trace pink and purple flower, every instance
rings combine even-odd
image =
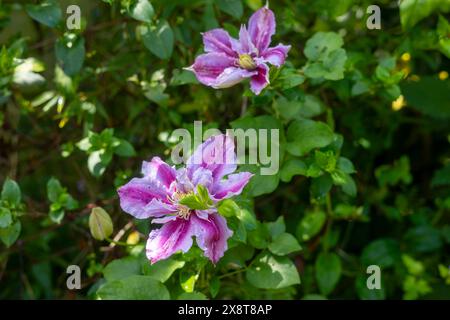
[[[225,88],[230,87],[250,77],[250,88],[257,96],[269,83],[269,68],[267,63],[279,67],[283,65],[291,46],[280,44],[274,47],[269,47],[271,39],[275,32],[276,25],[274,13],[266,6],[253,13],[249,21],[248,28],[242,24],[239,34],[239,40],[232,38],[227,31],[219,28],[211,30],[203,34],[203,40],[206,53],[197,57],[194,64],[187,69],[194,72],[198,80],[205,85],[215,88]]]
[[[228,228],[226,219],[217,212],[216,205],[219,201],[240,194],[253,175],[248,172],[234,173],[237,169],[235,148],[233,139],[225,135],[217,135],[210,138],[197,148],[184,167],[176,169],[163,161],[158,157],[154,157],[150,162],[143,162],[142,169],[143,178],[134,178],[118,190],[121,208],[126,212],[139,219],[152,219],[152,223],[162,224],[162,228],[151,231],[146,246],[146,253],[149,260],[153,263],[166,258],[179,251],[186,252],[190,249],[193,243],[192,237],[195,236],[198,245],[213,263],[217,263],[227,249],[227,241],[233,232]],[[186,205],[183,199],[197,195],[206,189],[208,200],[208,207],[200,209],[193,209]]]

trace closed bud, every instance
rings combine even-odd
[[[90,231],[93,237],[98,240],[103,240],[107,238],[112,234],[113,230],[113,226],[112,221],[109,215],[102,207],[96,207],[92,209],[89,219],[89,223]]]

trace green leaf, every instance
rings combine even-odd
[[[295,120],[289,127],[287,133],[287,151],[296,156],[301,156],[316,148],[321,148],[330,144],[334,140],[334,135],[331,129],[324,123],[306,119],[304,120]]]
[[[116,154],[123,157],[132,157],[136,155],[136,152],[132,144],[125,140],[121,139],[119,139],[120,143],[114,150],[115,154]]]
[[[170,295],[166,287],[160,282],[148,276],[137,275],[133,275],[122,279],[109,282],[99,288],[97,292],[98,297],[103,300],[166,300],[170,299]]]
[[[250,172],[254,174],[250,181],[247,185],[244,190],[248,190],[248,192],[251,196],[256,197],[262,195],[271,193],[276,190],[279,184],[279,174],[269,175],[262,175],[260,170],[262,166],[245,164],[240,166],[240,172]]]
[[[397,241],[392,239],[379,239],[372,242],[365,247],[361,255],[361,260],[364,266],[375,265],[382,267],[389,267],[394,265],[400,258],[400,250],[399,245]]]
[[[305,79],[304,75],[299,72],[300,71],[293,68],[283,67],[280,73],[279,79],[278,77],[276,83],[278,85],[284,90],[290,89],[298,86],[302,84],[305,80]]]
[[[439,18],[437,28],[437,33],[439,37],[439,47],[442,53],[446,55],[448,59],[449,57],[450,59],[450,24],[447,20],[447,19],[440,15]]]
[[[19,185],[13,180],[7,178],[4,182],[2,189],[1,196],[1,200],[6,202],[12,205],[16,205],[20,204],[21,200],[21,193]]]
[[[273,242],[269,244],[268,249],[273,253],[281,256],[289,254],[293,252],[300,251],[301,247],[295,237],[288,233],[283,233],[274,238]]]
[[[226,266],[231,263],[232,264],[242,268],[246,267],[246,262],[254,256],[255,249],[251,245],[239,244],[233,247],[226,251],[223,258],[218,262],[222,266]]]
[[[246,159],[238,159],[243,163],[247,163],[239,168],[241,172],[247,171],[253,173],[254,175],[245,189],[251,196],[257,196],[273,192],[277,187],[279,183],[279,175],[276,169],[276,154],[272,151],[272,147],[278,154],[278,160],[282,160],[284,153],[284,131],[282,123],[277,119],[271,116],[266,115],[264,116],[252,117],[248,116],[231,122],[231,125],[234,130],[238,145],[245,146],[248,150]],[[258,131],[261,138],[261,133],[260,129],[266,129],[267,139],[258,139],[258,149],[254,146],[248,146],[248,138],[245,138],[248,129]],[[258,155],[258,151],[264,150],[268,157],[264,163]],[[279,140],[275,139],[272,140],[271,129],[279,130]],[[273,172],[263,172],[272,166]],[[255,155],[251,157],[247,155]]]
[[[353,164],[349,159],[344,157],[340,157],[338,160],[337,165],[338,168],[342,171],[348,174],[351,174],[356,172],[356,171]]]
[[[219,292],[220,291],[221,283],[219,278],[217,277],[213,277],[210,282],[210,283],[209,287],[212,298],[215,298]]]
[[[326,216],[325,212],[321,211],[315,211],[306,214],[302,219],[298,225],[296,233],[297,237],[300,241],[309,241],[313,237],[320,232],[326,220]]]
[[[196,274],[186,273],[182,272],[180,276],[180,283],[181,287],[185,292],[190,293],[194,292],[196,282],[197,282],[199,275],[200,274]]]
[[[406,254],[402,254],[402,260],[406,268],[411,275],[414,275],[418,276],[422,274],[423,273],[425,269],[423,263],[419,261],[414,259],[410,256]]]
[[[429,0],[425,1],[421,0],[404,0],[400,2],[400,18],[403,29],[410,29],[417,23],[421,20],[425,18],[435,11],[446,12],[450,11],[450,3],[446,0]]]
[[[364,221],[366,217],[366,216],[363,215],[363,207],[358,207],[347,204],[341,203],[335,207],[333,217],[335,219],[353,220],[357,220]]]
[[[237,217],[242,223],[245,227],[245,229],[249,230],[253,230],[255,229],[257,225],[257,221],[255,216],[254,213],[253,213],[246,209],[241,209]]]
[[[197,84],[199,83],[194,73],[190,71],[184,70],[174,70],[173,73],[170,83],[171,86],[179,86],[189,84]]]
[[[316,97],[312,95],[306,95],[300,100],[287,100],[286,98],[282,97],[276,100],[274,104],[274,108],[280,113],[281,117],[287,120],[306,118],[311,118],[320,115],[325,109],[324,104]]]
[[[267,252],[263,252],[258,256],[256,257],[254,261],[246,272],[246,278],[255,287],[263,289],[278,289],[283,288],[297,284],[300,284],[300,278],[296,268],[292,261],[285,257],[277,257]]]
[[[88,158],[88,169],[93,176],[98,177],[102,175],[105,171],[111,159],[108,160],[109,157],[107,153],[103,150],[99,150],[91,153]]]
[[[203,293],[197,292],[184,292],[180,295],[179,295],[177,299],[180,300],[207,300],[207,298]]]
[[[280,177],[283,182],[290,182],[293,176],[298,175],[307,175],[307,166],[302,160],[296,159],[291,159],[285,162],[284,162],[280,172]]]
[[[154,279],[164,283],[166,281],[167,281],[176,270],[182,268],[185,264],[185,262],[171,258],[164,260],[159,261],[153,264],[151,264],[146,258],[142,263],[142,270],[143,274],[153,278]]]
[[[197,185],[197,194],[190,194],[185,196],[181,199],[179,200],[179,204],[185,205],[186,206],[191,209],[196,210],[205,210],[211,207],[212,203],[212,201],[209,196],[209,194],[207,190],[204,186],[200,185]]]
[[[269,229],[267,224],[262,224],[264,223],[257,222],[256,227],[255,229],[250,231],[248,234],[248,239],[250,244],[255,248],[259,249],[263,249],[267,248],[268,245],[271,237],[270,234]]]
[[[347,176],[347,180],[345,184],[341,186],[343,192],[352,197],[355,197],[357,193],[357,187],[355,182],[353,178],[349,176]]]
[[[129,8],[129,13],[131,17],[139,21],[146,22],[151,22],[152,17],[154,16],[154,11],[153,7],[149,1],[147,0],[137,0],[131,8]]]
[[[315,263],[316,273],[315,272],[317,283],[322,294],[327,295],[331,293],[334,289],[339,281],[342,272],[341,261],[339,257],[334,253],[320,253]]]
[[[246,243],[247,241],[247,231],[243,223],[240,221],[235,217],[232,217],[227,219],[227,223],[229,227],[233,232],[233,234],[232,239],[238,242]]]
[[[113,231],[113,224],[111,219],[109,215],[105,210],[100,207],[93,208],[89,217],[89,226],[91,234],[95,239],[99,240],[103,240],[111,235]]]
[[[240,210],[239,206],[232,200],[230,199],[226,199],[222,201],[221,201],[218,206],[218,212],[225,217],[229,218],[234,216],[238,217],[240,214]]]
[[[448,164],[447,164],[442,168],[436,171],[435,170],[431,184],[434,187],[441,186],[450,185],[450,163]]]
[[[55,1],[44,1],[43,3],[36,5],[26,5],[26,10],[29,16],[40,23],[52,28],[56,26],[60,22],[62,18],[62,12],[57,2]]]
[[[156,56],[161,59],[169,59],[172,54],[174,43],[174,35],[172,30],[170,26],[167,21],[163,20],[156,26],[142,26],[140,29],[140,34],[142,38],[144,44],[146,48]]]
[[[397,160],[391,165],[383,165],[375,169],[375,175],[381,187],[382,186],[389,185],[393,186],[399,184],[401,181],[405,184],[410,184],[412,181],[412,176],[410,172],[410,162],[408,156],[403,156]]]
[[[450,79],[442,80],[432,77],[421,77],[419,81],[410,81],[401,83],[401,90],[408,104],[409,105],[423,114],[439,119],[443,118],[448,119],[450,118]]]
[[[201,203],[205,204],[205,205],[209,206],[213,205],[213,201],[210,198],[209,193],[206,187],[200,184],[198,184],[196,188],[197,190],[197,195]]]
[[[324,78],[330,80],[338,80],[344,77],[345,64],[347,60],[347,55],[344,49],[341,48],[343,44],[343,39],[339,34],[332,32],[318,32],[306,42],[306,44],[304,52],[309,61],[308,62],[303,69],[306,76],[312,78]]]
[[[9,226],[6,228],[0,228],[0,240],[8,247],[15,243],[19,236],[21,231],[21,222],[18,220],[13,224]]]
[[[432,252],[440,249],[442,245],[442,240],[440,234],[438,230],[430,226],[425,225],[423,226],[419,226],[409,230],[405,236],[405,240],[411,252],[421,253]]]
[[[332,172],[331,173],[331,177],[335,185],[341,186],[346,184],[350,178],[350,176],[344,172],[338,169]]]
[[[78,73],[82,68],[85,57],[85,43],[84,38],[78,36],[74,34],[67,34],[64,38],[60,38],[56,41],[55,48],[56,59],[66,75],[72,76]]]
[[[323,66],[327,72],[321,76],[329,80],[336,80],[343,79],[344,77],[345,64],[347,60],[347,55],[345,49],[337,49],[329,54],[323,61]]]
[[[307,40],[304,51],[305,55],[309,60],[316,61],[324,58],[328,56],[332,52],[342,47],[344,43],[342,37],[338,34],[334,32],[317,32],[314,36]]]
[[[325,152],[320,151],[316,150],[314,154],[314,160],[316,165],[325,171],[330,173],[335,172],[337,161],[336,157],[333,151],[329,150]]]
[[[63,219],[65,215],[65,211],[61,209],[57,209],[59,210],[52,210],[49,212],[49,216],[52,222],[59,224],[60,224]]]
[[[134,257],[125,257],[125,258],[114,260],[107,265],[103,270],[103,274],[106,280],[109,282],[126,278],[133,275],[139,275],[141,270],[140,262],[138,258]]]
[[[285,233],[286,229],[284,218],[283,216],[279,216],[276,221],[272,222],[264,223],[266,224],[270,234],[272,238],[273,239],[279,236],[284,233]]]
[[[60,181],[53,177],[52,176],[47,183],[47,195],[49,200],[53,203],[59,202],[60,195],[66,192],[66,190],[61,186]]]
[[[317,178],[313,178],[310,189],[311,195],[314,199],[319,199],[325,196],[331,189],[333,184],[333,180],[330,175],[327,173]]]
[[[403,299],[408,300],[415,300],[424,295],[432,291],[432,288],[431,288],[426,280],[422,278],[416,278],[418,277],[407,275],[403,283],[403,289],[405,292],[403,296]]]
[[[217,0],[215,1],[220,10],[221,10],[226,13],[237,19],[240,19],[243,13],[243,8],[242,1],[240,0]]]
[[[0,228],[6,228],[8,227],[12,224],[13,220],[12,219],[12,215],[10,210],[6,208],[0,207]]]

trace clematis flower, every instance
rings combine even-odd
[[[269,83],[268,75],[269,71],[268,63],[278,67],[283,65],[291,46],[279,44],[274,47],[269,47],[272,35],[275,33],[276,24],[274,14],[267,5],[254,13],[249,20],[248,28],[242,24],[239,34],[239,40],[232,38],[227,31],[219,28],[211,30],[203,34],[203,40],[206,53],[197,57],[194,64],[186,69],[195,73],[198,80],[205,85],[215,88],[225,88],[230,87],[242,81],[247,78],[250,78],[250,88],[257,96]]]
[[[216,205],[218,201],[240,194],[252,176],[250,172],[233,173],[237,169],[235,149],[233,139],[225,135],[218,135],[210,138],[197,148],[184,167],[176,169],[163,161],[158,157],[154,157],[150,162],[143,162],[142,169],[143,178],[134,178],[126,184],[118,189],[121,208],[126,212],[139,219],[152,219],[152,223],[162,224],[162,228],[151,231],[146,246],[146,253],[149,260],[153,263],[166,258],[179,251],[186,252],[192,247],[194,235],[198,245],[204,252],[205,256],[215,263],[222,257],[227,248],[227,239],[232,235],[232,231],[227,227],[226,219],[217,212]],[[203,200],[200,206],[195,209],[188,205],[186,200],[199,199]]]

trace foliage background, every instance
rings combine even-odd
[[[450,81],[448,77],[450,51],[449,0],[416,1],[360,1],[271,1],[270,6],[277,18],[277,32],[273,41],[293,45],[282,71],[271,71],[271,86],[256,98],[242,85],[219,91],[200,85],[183,67],[189,66],[203,49],[199,33],[221,25],[234,35],[255,9],[263,5],[261,0],[150,0],[71,1],[0,1],[0,182],[5,180],[0,205],[0,297],[4,299],[186,298],[287,299],[385,299],[450,298],[449,284],[450,202]],[[167,158],[175,143],[169,133],[182,126],[191,129],[194,119],[221,129],[232,127],[281,128],[281,172],[275,176],[256,176],[244,195],[221,208],[235,232],[225,256],[215,268],[196,249],[152,266],[141,256],[150,225],[145,221],[133,220],[119,209],[116,188],[138,173],[141,161],[157,154]],[[95,240],[89,230],[89,214],[94,206],[101,206],[112,217],[116,244]],[[74,264],[82,268],[82,290],[66,289],[66,266]],[[382,271],[382,290],[366,289],[366,266],[378,264]],[[73,3],[81,6],[82,30],[66,29],[66,8]],[[382,30],[366,29],[367,7],[373,3],[381,6]]]

